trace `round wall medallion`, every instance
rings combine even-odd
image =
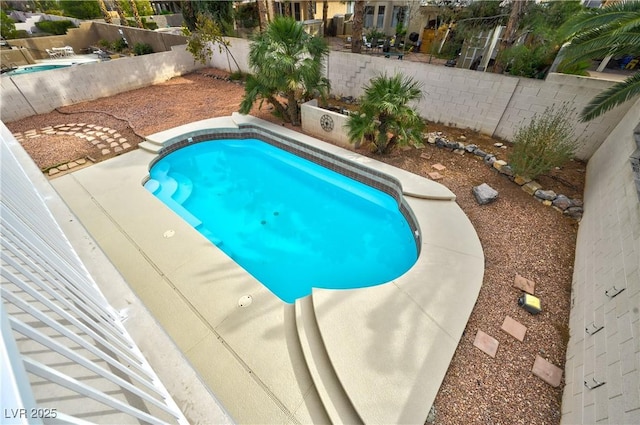
[[[324,130],[328,132],[333,130],[334,126],[334,122],[331,116],[325,114],[321,116],[320,120],[320,124],[323,130]]]

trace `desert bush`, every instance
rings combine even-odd
[[[509,163],[515,174],[528,178],[534,179],[540,175],[545,174],[555,167],[561,166],[572,158],[575,152],[577,144],[575,139],[571,122],[574,112],[565,104],[556,109],[555,105],[546,108],[543,114],[535,114],[527,125],[521,125],[516,132],[514,139],[514,147],[509,158]]]
[[[154,53],[152,46],[146,43],[135,43],[135,44],[133,49],[136,56]]]
[[[124,38],[119,38],[112,42],[111,47],[114,51],[118,52],[122,52],[124,50],[128,47],[127,43]]]

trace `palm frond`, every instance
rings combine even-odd
[[[580,118],[582,122],[586,122],[627,101],[640,94],[640,72],[628,78],[625,81],[617,83],[595,97],[584,109],[581,113]]]

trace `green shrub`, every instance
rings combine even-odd
[[[57,35],[62,35],[66,34],[68,28],[75,28],[75,25],[71,21],[67,20],[61,20],[57,21],[41,21],[35,23],[36,27],[43,32],[50,34]]]
[[[146,29],[153,30],[158,29],[158,25],[155,21],[148,22],[145,17],[141,17],[141,21],[143,25],[143,28]],[[136,28],[137,26],[137,22],[133,19],[127,19],[128,25],[128,26]]]
[[[135,43],[134,47],[133,49],[136,56],[154,53],[153,49],[150,44],[144,43]]]
[[[100,39],[98,42],[98,46],[105,49],[109,49],[112,47],[111,42],[105,39]]]
[[[233,72],[229,75],[229,79],[232,81],[242,81],[246,80],[246,73],[245,75],[242,71],[238,70]]]
[[[121,52],[127,48],[128,46],[124,38],[120,38],[116,40],[111,44],[112,49],[116,51],[117,52]]]
[[[515,174],[524,177],[534,179],[540,175],[547,173],[555,167],[561,166],[572,158],[577,145],[573,132],[572,119],[574,112],[565,105],[556,110],[555,106],[546,108],[542,115],[535,114],[527,126],[522,126],[517,130],[513,141],[514,146],[508,162]]]

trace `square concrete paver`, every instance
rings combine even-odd
[[[438,171],[442,171],[446,169],[447,168],[443,165],[439,163],[437,163],[433,165],[432,164],[432,168]]]
[[[527,330],[527,328],[523,325],[514,319],[509,316],[506,316],[502,325],[501,329],[512,336],[520,341],[523,341]]]
[[[480,330],[478,330],[474,341],[473,345],[493,358],[495,357],[499,344],[499,342],[494,338]]]
[[[429,173],[428,174],[429,178],[433,180],[439,180],[443,178],[443,177],[440,173],[436,172],[431,172]]]
[[[534,295],[535,286],[535,282],[531,280],[527,279],[522,276],[518,274],[516,274],[514,281],[513,286],[522,290],[532,295]]]
[[[539,377],[550,385],[554,387],[558,387],[560,385],[563,372],[563,370],[549,362],[543,358],[537,355],[532,370],[533,374]]]

